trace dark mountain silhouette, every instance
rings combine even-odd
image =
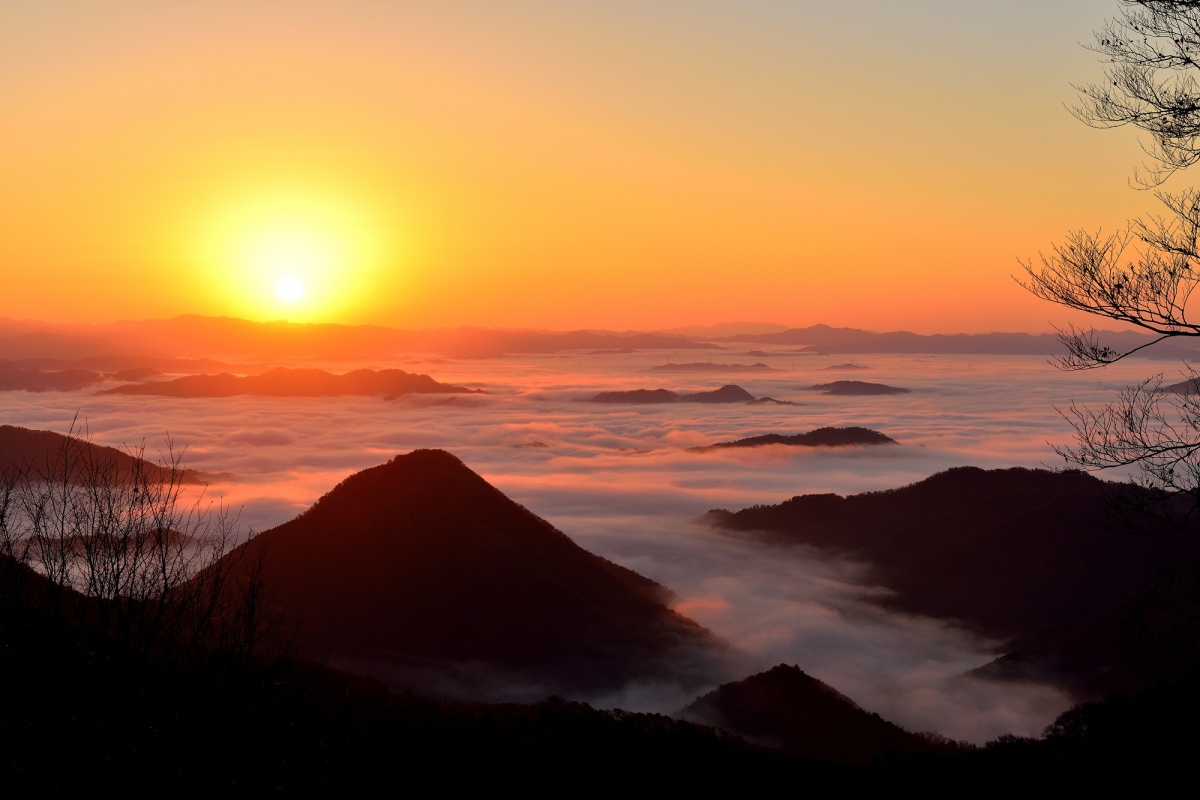
[[[844,497],[832,494],[798,496],[776,506],[755,506],[736,513],[712,510],[705,518],[719,528],[743,533],[774,544],[805,544],[847,555],[872,565],[870,579],[896,593],[884,602],[906,611],[959,620],[987,635],[1005,641],[1007,650],[1031,666],[1025,673],[1053,679],[1084,696],[1094,696],[1132,681],[1118,650],[1116,634],[1130,588],[1167,565],[1190,562],[1200,553],[1200,537],[1189,535],[1166,537],[1153,520],[1126,519],[1134,535],[1102,527],[1114,514],[1106,502],[1119,487],[1081,473],[1022,469],[990,470],[962,466],[899,489]]]
[[[799,667],[781,664],[770,670],[733,683],[727,683],[697,699],[675,714],[677,718],[718,727],[760,745],[777,748],[798,756],[844,763],[865,763],[886,754],[930,752],[938,748],[929,739],[912,733],[867,711],[828,685],[806,674]]]
[[[841,364],[828,366],[823,368],[823,371],[861,371],[871,369],[868,366],[851,363],[845,363]]]
[[[168,468],[149,462],[116,448],[93,444],[83,439],[45,430],[35,430],[9,425],[0,425],[0,471],[12,469],[57,474],[64,463],[63,455],[67,452],[70,469],[66,477],[75,482],[86,479],[91,468],[95,466],[113,467],[118,474],[127,478],[136,472],[153,480],[164,481],[171,476]],[[205,483],[227,477],[222,474],[183,469],[181,477],[185,483]]]
[[[909,389],[869,382],[846,380],[810,386],[808,390],[820,391],[825,394],[851,396],[868,396],[910,393]]]
[[[979,354],[1049,356],[1064,353],[1064,348],[1056,334],[995,333],[977,334],[941,334],[925,335],[902,331],[880,333],[850,328],[836,328],[826,325],[815,325],[780,332],[744,334],[721,338],[714,341],[749,342],[783,345],[805,345],[802,351],[826,354],[901,353],[922,354]],[[1152,341],[1157,337],[1136,332],[1096,331],[1102,343],[1126,352]],[[1182,358],[1194,359],[1200,352],[1195,346],[1177,342],[1166,342],[1138,353],[1142,357],[1177,359]]]
[[[692,393],[677,393],[668,389],[614,391],[602,392],[589,399],[591,402],[612,403],[658,404],[663,403],[742,403],[755,402],[755,398],[742,387],[730,384],[723,386],[716,390]]]
[[[791,401],[781,400],[769,396],[766,396],[747,402],[751,405],[768,405],[791,406],[802,405]]]
[[[656,372],[707,372],[730,373],[777,372],[782,370],[759,363],[749,365],[706,362],[694,362],[690,363],[669,363],[652,367],[647,371]]]
[[[282,796],[304,798],[392,796],[400,785],[406,794],[487,796],[509,788],[531,797],[560,796],[565,786],[587,785],[581,796],[617,796],[631,789],[773,796],[775,787],[797,785],[844,790],[848,776],[842,766],[814,763],[758,747],[725,732],[660,715],[600,710],[554,697],[532,705],[458,703],[390,691],[378,681],[286,658],[244,658],[215,647],[198,658],[162,657],[107,634],[89,621],[101,617],[106,603],[67,591],[62,597],[41,577],[0,554],[0,704],[0,765],[6,797],[74,796],[143,798],[179,794],[190,797]]]
[[[755,398],[742,387],[730,384],[713,391],[683,394],[679,398],[679,402],[712,403],[754,402]]]
[[[102,604],[70,592],[58,603],[46,581],[0,555],[0,705],[0,765],[6,796],[155,797],[172,793],[193,796],[381,797],[395,794],[398,786],[415,795],[493,794],[510,788],[532,797],[571,794],[610,797],[628,793],[700,796],[791,797],[798,791],[816,798],[877,797],[906,792],[936,797],[1015,796],[1035,788],[1067,796],[1081,791],[1101,797],[1118,784],[1185,786],[1194,778],[1194,721],[1200,709],[1200,680],[1162,684],[1147,692],[1074,707],[1060,716],[1040,739],[1004,736],[979,749],[929,737],[935,753],[888,753],[866,765],[826,763],[760,747],[718,729],[660,715],[601,710],[555,698],[532,704],[465,704],[389,692],[380,682],[288,659],[244,659],[216,649],[200,659],[163,659],[124,645],[85,623]],[[829,700],[829,719],[863,722],[787,667],[742,682],[779,675],[737,697],[726,724],[763,732],[778,744],[795,731],[793,715]],[[755,705],[764,696],[780,708]]]
[[[553,692],[581,694],[611,690],[634,678],[670,680],[693,688],[712,678],[718,643],[705,629],[667,609],[668,592],[658,584],[582,549],[561,532],[500,493],[448,452],[420,449],[351,476],[297,518],[258,536],[248,547],[265,554],[276,607],[285,619],[298,624],[306,638],[305,652],[402,687],[476,698],[506,696],[543,697]]]
[[[316,369],[296,369],[276,368],[256,376],[238,376],[229,374],[188,376],[168,381],[130,384],[102,391],[101,394],[153,395],[181,397],[226,397],[238,395],[251,395],[281,397],[363,395],[381,395],[389,399],[412,393],[481,393],[476,390],[439,383],[427,375],[410,373],[395,369],[377,371],[364,369],[342,374],[335,374]]]
[[[791,435],[769,434],[751,437],[699,447],[688,448],[692,451],[701,452],[725,448],[742,448],[776,444],[811,447],[833,447],[863,445],[897,444],[895,440],[879,432],[863,427],[852,426],[848,427],[823,427],[804,433]]]
[[[29,391],[34,392],[57,391],[73,391],[95,385],[104,380],[104,375],[95,371],[80,369],[49,370],[19,367],[9,362],[0,362],[0,391]]]

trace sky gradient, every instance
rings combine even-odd
[[[1140,154],[1131,131],[1090,131],[1067,112],[1075,84],[1101,78],[1096,56],[1081,46],[1119,6],[1112,0],[820,3],[803,1],[679,2],[314,2],[76,2],[0,3],[0,267],[6,283],[0,317],[91,322],[197,314],[420,327],[455,326],[657,328],[740,319],[928,332],[1048,329],[1070,317],[1025,293],[1010,277],[1072,228],[1115,230],[1156,203],[1127,183]],[[305,294],[287,303],[273,290],[287,274],[302,275]]]

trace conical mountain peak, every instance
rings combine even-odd
[[[442,450],[417,450],[346,478],[298,518],[261,534],[248,545],[253,556],[263,553],[278,612],[301,628],[310,654],[369,671],[398,687],[409,685],[414,668],[444,676],[468,663],[487,675],[471,679],[485,684],[502,671],[509,685],[515,675],[557,692],[612,689],[635,677],[672,672],[674,679],[695,669],[697,651],[712,653],[718,644],[708,632],[665,607],[669,592],[654,582],[583,549],[563,533],[493,487],[454,456]],[[693,666],[682,671],[671,654],[687,648]]]

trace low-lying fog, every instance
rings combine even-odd
[[[784,662],[796,664],[866,707],[908,728],[979,741],[1007,732],[1035,734],[1070,702],[1050,686],[999,684],[957,677],[989,661],[996,646],[941,621],[886,613],[868,602],[875,589],[860,583],[861,567],[804,551],[771,549],[719,536],[693,521],[714,506],[735,509],[811,492],[849,493],[898,487],[952,466],[1041,466],[1057,462],[1048,442],[1069,443],[1072,431],[1053,406],[1112,400],[1119,389],[1146,376],[1154,367],[1145,361],[1088,373],[1061,373],[1035,357],[865,356],[853,359],[871,369],[849,372],[824,370],[849,358],[779,354],[765,357],[729,350],[711,353],[714,363],[766,362],[781,372],[743,375],[648,374],[667,354],[525,356],[473,361],[411,359],[394,363],[313,365],[341,372],[358,366],[393,367],[430,374],[439,381],[485,389],[484,396],[412,396],[388,403],[378,398],[264,398],[184,399],[65,393],[5,392],[2,423],[65,432],[77,413],[97,444],[135,446],[145,440],[148,454],[160,451],[168,434],[193,468],[235,474],[233,481],[211,485],[208,495],[241,508],[242,523],[258,531],[286,521],[351,473],[416,448],[446,448],[511,497],[557,526],[586,548],[647,575],[677,592],[677,608],[734,644],[745,656],[745,675]],[[788,433],[855,424],[883,431],[901,445],[837,450],[769,447],[695,454],[686,448],[763,433]],[[580,402],[600,391],[660,387],[681,391],[711,390],[726,383],[801,405],[615,405]],[[634,687],[620,696],[593,700],[636,710],[673,711],[690,699],[653,687]],[[827,396],[803,387],[847,378],[909,388],[911,394],[861,397]]]

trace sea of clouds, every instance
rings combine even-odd
[[[207,488],[206,500],[240,508],[242,525],[260,531],[290,519],[351,473],[417,448],[445,448],[519,503],[556,525],[583,546],[673,589],[676,608],[734,644],[739,668],[747,675],[783,662],[798,665],[867,708],[908,728],[981,742],[1002,733],[1036,734],[1071,702],[1052,686],[995,684],[962,675],[994,658],[999,646],[949,622],[882,611],[865,566],[802,548],[778,549],[722,536],[695,521],[710,508],[736,509],[811,492],[851,493],[901,487],[953,466],[1034,467],[1061,463],[1049,443],[1070,444],[1073,431],[1055,407],[1112,401],[1118,390],[1160,367],[1143,361],[1085,373],[1061,373],[1034,356],[864,356],[855,359],[866,371],[828,371],[848,358],[776,352],[764,358],[732,349],[712,354],[715,363],[769,363],[778,373],[648,373],[666,354],[520,356],[481,360],[409,359],[392,363],[325,365],[336,372],[358,366],[402,368],[487,392],[468,396],[411,396],[393,401],[361,397],[188,399],[102,395],[86,392],[4,393],[2,423],[66,432],[74,419],[97,444],[146,448],[149,455],[183,450],[188,467],[234,475]],[[832,449],[769,447],[696,453],[686,448],[764,433],[792,433],[845,424],[872,427],[898,440],[899,446]],[[613,405],[585,402],[598,391],[660,387],[680,391],[712,390],[728,382],[798,406],[727,404]],[[619,695],[589,699],[601,705],[670,713],[690,700],[667,687],[629,687]],[[847,379],[879,382],[911,389],[910,394],[860,397],[828,396],[805,389],[813,384]]]

